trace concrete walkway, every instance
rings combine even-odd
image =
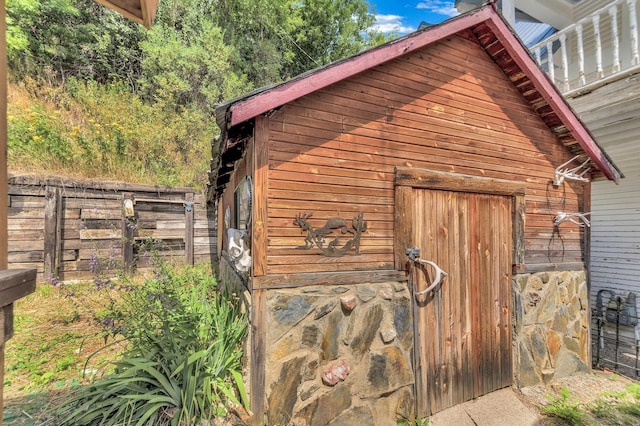
[[[536,412],[522,402],[511,388],[505,388],[444,410],[430,417],[430,426],[513,426],[534,426],[539,424],[539,418]]]

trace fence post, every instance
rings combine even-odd
[[[134,241],[135,219],[133,208],[133,194],[125,191],[122,195],[122,221],[123,261],[125,272],[131,272],[133,264],[133,251]]]
[[[185,241],[185,261],[189,266],[194,264],[194,193],[185,193]]]
[[[60,271],[61,251],[62,243],[61,239],[62,217],[62,204],[60,188],[47,186],[45,189],[45,206],[44,239],[44,279],[50,281],[58,277]]]

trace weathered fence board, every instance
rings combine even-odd
[[[38,279],[88,279],[104,272],[107,264],[110,273],[115,273],[118,268],[128,266],[139,269],[151,268],[156,257],[169,260],[183,260],[187,263],[215,260],[217,251],[216,214],[207,206],[204,194],[192,188],[179,188],[45,178],[14,175],[9,177],[8,220],[9,268],[33,268],[38,270]],[[132,199],[134,215],[126,218],[124,206],[125,197]]]

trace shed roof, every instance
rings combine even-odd
[[[213,172],[212,183],[218,193],[227,181],[222,177],[234,169],[229,160],[228,151],[239,149],[237,141],[229,137],[229,131],[240,127],[258,115],[265,114],[299,98],[347,78],[456,34],[471,37],[481,46],[530,103],[535,111],[557,137],[574,155],[587,154],[594,165],[608,179],[617,182],[621,173],[597,143],[573,111],[554,84],[538,66],[528,50],[505,22],[493,5],[488,5],[433,26],[427,27],[390,42],[362,52],[356,55],[304,73],[286,82],[261,88],[245,95],[217,106],[216,117],[218,124],[222,130],[218,150],[220,154],[217,170]]]

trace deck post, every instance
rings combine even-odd
[[[7,79],[6,40],[5,36],[6,20],[5,0],[0,0],[0,271],[5,270],[8,262],[7,253],[8,248],[7,239],[7,219],[8,191],[6,162],[7,148]],[[4,413],[3,398],[4,368],[4,311],[0,308],[0,345],[0,426],[3,422],[1,413]]]
[[[45,190],[45,198],[44,249],[44,276],[45,280],[52,281],[58,277],[60,267],[62,242],[61,234],[62,220],[62,205],[61,192],[59,187],[55,187],[47,186]]]
[[[126,205],[129,200],[133,203],[133,193],[123,193],[122,206],[122,248],[124,269],[128,272],[132,271],[134,260],[134,225],[133,216],[130,216],[132,212],[127,212]]]
[[[185,241],[184,239],[185,247],[185,263],[189,265],[194,265],[194,194],[189,192],[185,193],[185,194],[185,202],[184,206],[185,210]]]

